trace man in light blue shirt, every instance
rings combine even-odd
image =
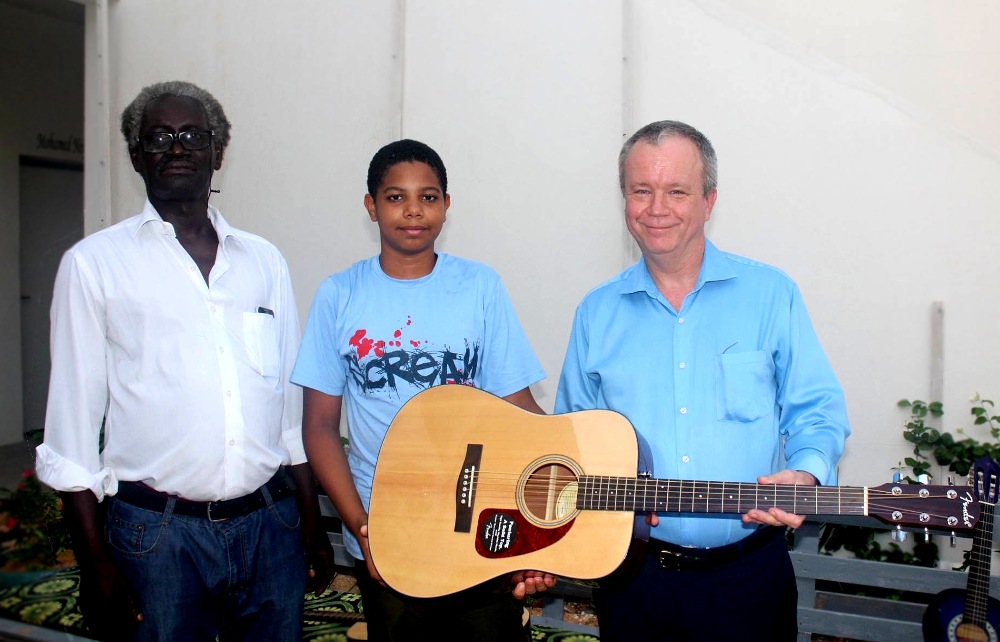
[[[720,251],[706,239],[704,229],[717,197],[717,161],[710,141],[692,127],[672,120],[644,126],[624,144],[619,159],[620,184],[625,198],[625,222],[644,255],[639,262],[590,292],[578,308],[557,394],[556,413],[604,407],[624,414],[649,446],[656,478],[810,485],[836,485],[836,466],[849,430],[843,392],[818,341],[796,284],[778,269]],[[796,636],[796,595],[794,575],[783,536],[785,526],[798,527],[804,518],[773,508],[728,517],[650,516],[652,538],[642,569],[622,587],[596,592],[602,640],[794,640]]]

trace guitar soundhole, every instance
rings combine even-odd
[[[518,484],[517,495],[518,506],[525,518],[537,526],[545,528],[554,528],[569,522],[576,516],[577,481],[582,472],[575,463],[565,457],[554,456],[540,459],[532,463],[521,477]]]
[[[997,633],[992,624],[988,622],[984,623],[986,628],[984,629],[978,626],[970,624],[963,624],[961,614],[952,619],[947,629],[949,642],[998,642]]]

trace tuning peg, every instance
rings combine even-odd
[[[930,534],[929,529],[925,527],[924,530],[924,543],[930,543]]]
[[[893,473],[892,479],[893,483],[899,483],[901,480],[901,474],[899,470],[895,470]]]
[[[947,485],[950,486],[954,486],[954,480],[952,475],[948,475],[947,478]]]
[[[918,483],[924,485],[928,485],[930,481],[929,474],[924,473],[917,476]]]
[[[957,544],[956,539],[956,535],[954,531],[952,531],[950,535],[950,546],[951,548],[955,548]]]
[[[903,531],[900,525],[897,525],[897,529],[892,532],[892,539],[896,541],[901,543],[906,541],[907,537],[907,532]]]

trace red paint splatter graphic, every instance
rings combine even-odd
[[[349,342],[350,345],[356,348],[359,358],[363,358],[367,356],[374,346],[374,342],[372,339],[365,337],[366,331],[365,329],[358,329],[352,337]],[[377,354],[381,355],[376,351]]]

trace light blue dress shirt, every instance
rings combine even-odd
[[[643,259],[589,293],[577,309],[555,404],[556,413],[598,408],[615,410],[625,415],[650,446],[654,477],[664,479],[756,482],[756,477],[787,468],[809,472],[823,485],[836,485],[836,465],[850,431],[843,392],[814,332],[797,285],[777,268],[720,251],[708,241],[697,283],[677,312],[658,290]],[[739,516],[661,514],[652,537],[684,546],[715,547],[741,540],[757,526],[741,524]]]

